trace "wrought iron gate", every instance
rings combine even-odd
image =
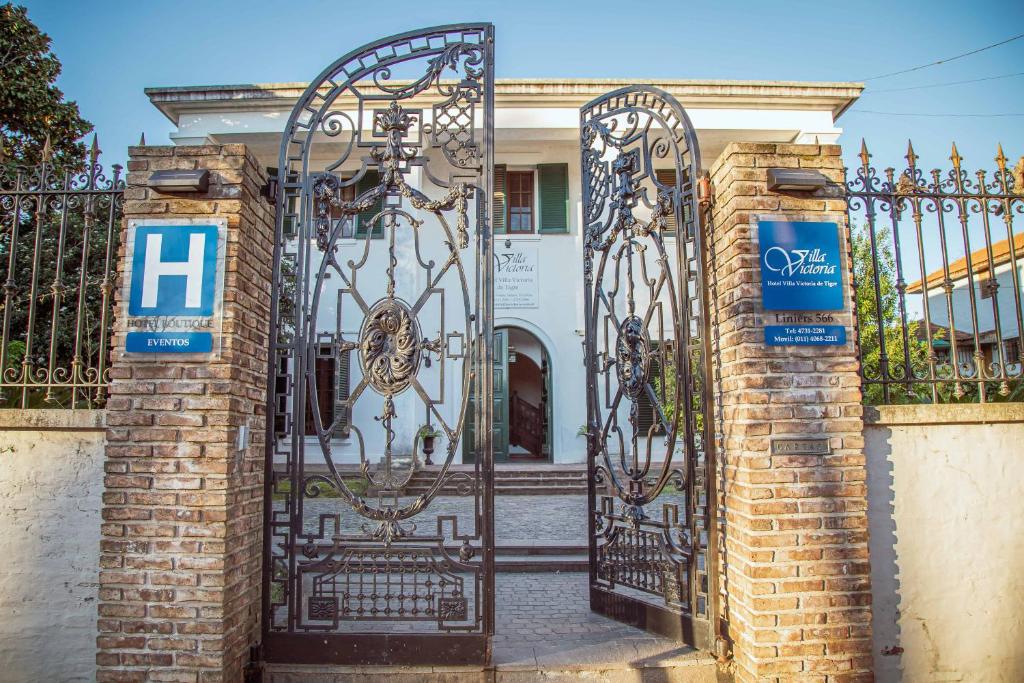
[[[328,67],[307,89],[295,107],[285,129],[279,161],[268,429],[263,655],[266,661],[402,664],[413,662],[484,662],[493,630],[493,532],[490,371],[492,324],[492,250],[487,216],[493,169],[493,27],[487,23],[436,27],[390,37],[355,50]],[[432,469],[433,480],[420,494],[404,494],[422,427],[439,431],[440,466]],[[451,471],[471,417],[476,455],[473,472]],[[435,496],[444,486],[468,495],[461,505],[440,505]]]
[[[683,108],[669,93],[650,87],[627,87],[602,96],[581,108],[581,134],[584,246],[585,361],[587,376],[590,569],[591,609],[626,622],[707,649],[713,645],[714,577],[709,559],[715,555],[713,519],[713,446],[710,404],[708,317],[703,274],[701,217],[695,190],[701,166],[695,133]]]

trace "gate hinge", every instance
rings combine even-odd
[[[719,663],[724,663],[732,659],[732,650],[730,641],[726,638],[720,636],[715,639],[714,648],[714,654]]]
[[[244,683],[262,683],[263,679],[263,670],[262,653],[261,644],[250,646],[249,660],[243,670],[243,679]]]

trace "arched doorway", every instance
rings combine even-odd
[[[547,350],[539,339],[527,330],[516,327],[499,328],[507,333],[508,435],[506,450],[508,460],[519,462],[552,462],[551,443],[551,360]],[[496,444],[496,457],[500,454]]]

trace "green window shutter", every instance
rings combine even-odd
[[[656,169],[655,174],[658,181],[662,184],[671,187],[675,187],[676,177],[675,169]],[[665,218],[666,227],[665,234],[676,235],[677,227],[676,217],[674,211]]]
[[[338,418],[340,435],[347,436],[349,432],[350,419],[349,408],[345,404],[350,395],[350,351],[344,351],[339,354],[337,361],[337,371],[335,375],[335,389],[334,393],[335,407],[335,414]]]
[[[383,209],[383,196],[380,196],[369,210],[361,212],[357,214],[356,229],[356,237],[365,237],[371,220]],[[357,183],[356,188],[356,199],[365,192],[377,186],[380,182],[379,172],[375,169],[369,169]],[[378,225],[372,236],[374,238],[378,238],[383,237],[383,230]]]
[[[568,164],[538,164],[540,197],[539,204],[540,225],[539,233],[567,233],[569,224],[568,179]]]
[[[332,346],[322,345],[317,348],[317,354],[314,359],[314,375],[317,397],[317,405],[322,425],[325,429],[334,421],[335,399],[334,395],[335,383],[335,360],[330,354]],[[312,407],[307,399],[305,422],[305,435],[315,435],[316,431]]]
[[[637,423],[638,433],[645,438],[652,425],[659,424],[658,429],[654,430],[656,434],[665,433],[659,422],[656,408],[645,389],[637,398]],[[661,366],[656,355],[650,359],[649,372],[649,381],[657,396],[658,392],[658,382],[661,377]]]
[[[506,217],[507,209],[506,194],[507,166],[503,165],[495,165],[494,172],[493,209],[492,214],[493,234],[504,234],[506,231]]]

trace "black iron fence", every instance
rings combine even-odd
[[[879,174],[871,165],[868,149],[862,142],[860,167],[853,174],[847,169],[847,191],[857,305],[859,341],[865,401],[870,404],[964,402],[1023,400],[1021,346],[1024,233],[1015,232],[1013,218],[1024,213],[1024,157],[1013,167],[999,146],[994,173],[966,170],[954,143],[948,169],[922,170],[912,145],[908,146],[904,169],[887,168]]]
[[[0,165],[0,269],[6,269],[2,294],[2,326],[0,330],[0,407],[37,408],[92,408],[104,404],[108,379],[110,331],[118,244],[124,183],[119,165],[113,165],[109,178],[98,161],[99,151],[95,138],[87,159],[77,168],[65,169],[54,167],[45,154],[42,162],[33,168]]]
[[[948,169],[922,169],[911,144],[903,168],[874,169],[866,144],[862,145],[859,168],[847,171],[847,190],[857,307],[857,326],[865,400],[868,404],[1024,401],[1022,334],[1024,324],[1024,232],[1014,227],[1014,217],[1024,215],[1024,157],[1013,164],[999,147],[993,172],[967,170],[954,144]],[[0,270],[6,269],[0,297],[0,407],[77,408],[102,406],[106,395],[115,272],[124,184],[119,164],[104,172],[95,142],[80,168],[59,169],[46,160],[32,168],[0,164]]]

